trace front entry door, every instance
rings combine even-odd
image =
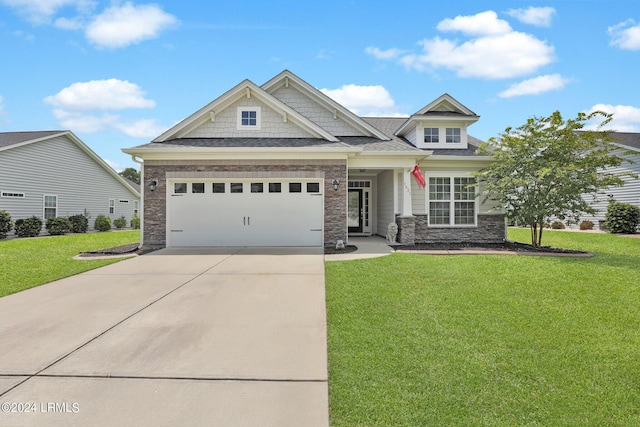
[[[355,233],[361,233],[363,230],[363,189],[348,189],[348,231]]]

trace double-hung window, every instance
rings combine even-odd
[[[44,195],[43,206],[43,215],[45,220],[51,218],[57,217],[57,195]]]
[[[467,226],[476,224],[476,182],[474,177],[429,177],[429,224],[436,226]]]

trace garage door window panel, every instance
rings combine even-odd
[[[185,183],[174,183],[174,193],[177,194],[186,194],[187,192],[187,184]]]
[[[262,183],[251,183],[251,193],[263,193],[264,191],[264,184]]]
[[[225,193],[225,183],[213,183],[212,186],[212,191],[214,194],[218,194]]]
[[[205,193],[205,184],[203,183],[192,183],[192,193],[197,194],[201,194]]]
[[[269,193],[281,193],[282,191],[282,184],[278,182],[279,183],[269,183]]]
[[[320,191],[320,183],[316,182],[310,182],[308,183],[307,184],[307,193],[319,193]]]
[[[243,193],[243,183],[230,183],[230,193]]]
[[[301,193],[302,191],[302,184],[300,183],[289,183],[289,193]]]

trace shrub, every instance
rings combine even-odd
[[[63,235],[71,232],[72,225],[68,218],[64,217],[56,217],[47,219],[45,227],[48,231],[50,235]]]
[[[94,228],[98,231],[109,231],[111,228],[111,219],[101,214],[97,216],[94,224]]]
[[[579,225],[580,230],[591,230],[594,228],[594,224],[592,221],[588,220],[583,220]]]
[[[611,201],[608,206],[605,216],[605,225],[611,233],[619,233],[630,234],[635,233],[636,229],[640,223],[640,208],[632,204],[614,201]]]
[[[9,233],[12,229],[14,224],[11,220],[11,216],[7,211],[1,210],[0,211],[0,239],[2,239],[6,238],[8,231]]]
[[[35,216],[25,219],[19,219],[15,221],[15,232],[18,237],[35,237],[39,235],[42,228],[43,223],[41,219]]]
[[[562,222],[558,220],[556,221],[555,221],[551,224],[551,228],[554,229],[565,229],[565,224]]]
[[[136,215],[134,215],[130,222],[130,227],[133,229],[140,229],[140,218]]]
[[[88,229],[88,219],[84,214],[74,215],[69,217],[69,221],[71,224],[71,232],[76,233],[86,233]]]
[[[117,229],[121,229],[125,227],[126,227],[127,223],[126,217],[122,216],[113,221],[113,223]]]

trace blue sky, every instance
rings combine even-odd
[[[507,127],[523,124],[529,116],[546,116],[559,109],[569,119],[579,112],[600,109],[614,114],[614,130],[640,132],[640,4],[637,0],[475,1],[333,1],[311,2],[289,1],[191,1],[0,0],[0,131],[70,129],[117,170],[136,165],[120,149],[144,144],[246,78],[260,85],[286,68],[360,115],[408,116],[446,92],[482,117],[468,132],[482,140],[496,135]]]

